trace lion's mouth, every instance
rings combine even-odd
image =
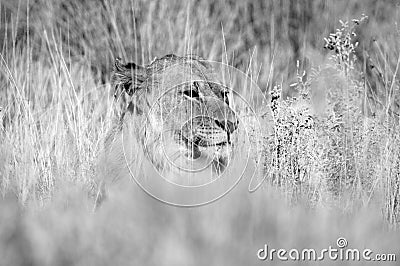
[[[236,140],[236,135],[232,137],[228,132],[219,132],[213,136],[213,134],[204,135],[202,134],[190,134],[195,132],[193,131],[188,131],[178,130],[174,132],[172,143],[170,138],[166,144],[173,149],[167,151],[171,154],[167,156],[174,162],[174,165],[181,169],[189,167],[191,171],[196,170],[210,168],[217,173],[222,173],[232,158],[234,152]]]
[[[224,146],[232,144],[231,143],[229,140],[227,141],[225,141],[215,144],[215,146]]]
[[[219,147],[229,145],[231,145],[231,139],[229,134],[225,134],[227,135],[218,139],[203,138],[199,136],[196,136],[192,138],[183,137],[184,141],[183,141],[186,145],[187,146],[194,146],[204,148],[212,147],[214,146]]]

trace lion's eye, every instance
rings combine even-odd
[[[199,93],[195,90],[190,89],[188,90],[183,91],[183,94],[191,98],[199,98]]]
[[[183,91],[183,94],[188,97],[198,99],[200,97],[199,94],[198,89],[199,91],[199,84],[196,82],[194,82],[192,86],[188,89]]]
[[[225,102],[225,103],[229,105],[229,91],[222,91],[221,93],[223,98]]]

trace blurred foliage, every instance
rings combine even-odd
[[[319,0],[315,1],[300,0],[290,1],[279,0],[267,1],[258,0],[240,1],[225,0],[216,2],[204,0],[192,1],[165,1],[125,0],[81,0],[53,0],[3,0],[1,4],[0,41],[4,51],[16,43],[26,44],[26,36],[30,36],[31,45],[38,48],[33,50],[33,56],[47,50],[46,45],[60,44],[66,58],[84,58],[89,61],[95,74],[100,74],[103,81],[107,80],[113,61],[116,56],[142,64],[146,64],[156,56],[161,56],[173,52],[180,54],[196,52],[205,58],[216,60],[227,57],[234,66],[246,66],[253,55],[265,67],[270,65],[273,58],[274,81],[294,77],[298,59],[304,68],[309,68],[311,64],[315,64],[314,59],[306,52],[311,49],[322,55],[326,53],[323,49],[323,39],[338,26],[339,20],[349,20],[364,13],[370,17],[368,26],[363,27],[359,35],[361,45],[358,54],[362,63],[364,58],[362,50],[371,53],[370,40],[385,40],[397,34],[393,24],[399,20],[396,0],[338,1]],[[381,52],[391,57],[392,49],[386,47]],[[263,88],[266,84],[267,78],[263,75],[259,78]],[[47,32],[47,39],[43,32]]]

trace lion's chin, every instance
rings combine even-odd
[[[227,167],[232,157],[233,145],[225,141],[212,145],[203,146],[201,143],[191,143],[179,141],[171,138],[169,140],[165,139],[159,146],[160,149],[154,149],[160,151],[159,157],[163,158],[165,169],[179,172],[179,174],[184,175],[203,172],[207,173],[214,172],[213,176],[219,176]]]
[[[218,173],[222,173],[226,167],[227,167],[232,155],[232,145],[226,142],[222,142],[212,146],[193,146],[192,149],[188,149],[185,154],[188,160],[197,161],[195,160],[200,160],[203,158],[208,158],[210,162],[210,167],[212,167],[214,171]]]

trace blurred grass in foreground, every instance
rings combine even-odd
[[[370,249],[377,253],[393,253],[399,257],[398,241],[400,233],[387,231],[382,225],[379,212],[375,207],[356,211],[347,216],[336,209],[306,210],[301,206],[289,207],[283,202],[280,195],[272,190],[261,190],[253,194],[247,194],[247,179],[242,184],[226,197],[210,205],[194,209],[176,208],[165,205],[153,200],[138,189],[133,189],[128,193],[121,192],[113,201],[107,202],[95,213],[91,212],[92,204],[80,189],[68,189],[60,194],[47,206],[38,210],[33,205],[22,209],[15,199],[7,199],[1,203],[1,265],[179,265],[260,265],[264,264],[281,265],[279,261],[258,261],[256,252],[266,244],[271,248],[299,249],[312,248],[319,250],[331,246],[336,248],[336,238],[345,237],[349,243],[348,248]],[[342,265],[353,265],[358,263],[337,261]],[[326,260],[320,264],[332,265],[333,261]],[[396,262],[386,262],[385,265],[397,265]],[[302,263],[313,265],[317,262],[311,261]],[[294,262],[283,262],[292,265]],[[367,262],[359,262],[360,266]]]

